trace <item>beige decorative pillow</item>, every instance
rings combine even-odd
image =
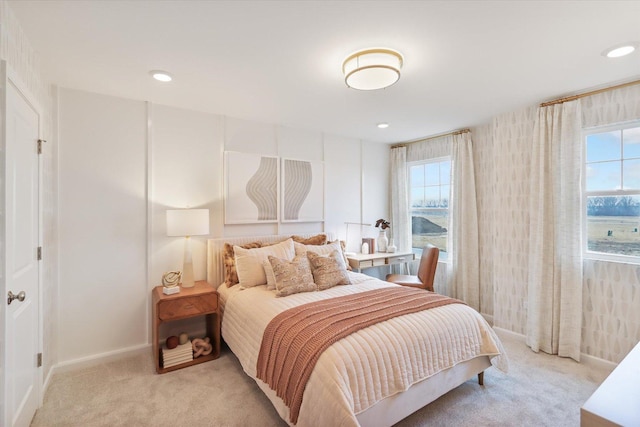
[[[295,235],[291,236],[294,242],[300,243],[306,245],[325,245],[327,242],[327,235],[323,233],[306,238],[301,236]]]
[[[225,284],[229,287],[233,286],[239,282],[236,267],[234,250],[234,246],[226,242],[224,245],[223,255],[225,270]],[[262,242],[252,242],[239,247],[246,249],[258,248],[262,247]]]
[[[313,278],[319,290],[324,290],[339,285],[350,285],[351,283],[347,272],[342,262],[342,256],[336,249],[327,256],[320,255],[311,251],[307,251],[307,256],[311,265]]]
[[[318,289],[314,282],[309,263],[305,257],[297,256],[291,261],[271,256],[268,257],[274,273],[276,281],[276,296],[279,297],[291,295],[296,293],[314,291]]]
[[[268,259],[269,255],[286,260],[292,260],[295,255],[294,244],[291,238],[274,245],[251,249],[245,249],[234,245],[236,266],[239,282],[242,287],[250,287],[267,284],[267,279],[263,265],[263,261]]]
[[[323,245],[315,246],[317,245],[303,245],[298,243],[294,243],[295,250],[296,256],[302,255],[306,255],[307,251],[312,251],[320,255],[330,255],[333,251],[337,251],[341,254],[340,258],[345,269],[348,269],[348,262],[344,256],[342,248],[340,242],[336,240],[336,241]]]

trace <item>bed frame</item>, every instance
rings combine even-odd
[[[360,413],[356,417],[361,426],[374,427],[390,426],[396,423],[477,375],[479,384],[483,386],[483,378],[484,370],[490,367],[491,363],[488,356],[481,356],[459,364],[413,385],[406,391],[386,398]],[[224,261],[222,255],[224,243],[239,245],[257,241],[268,243],[276,243],[287,239],[291,235],[271,235],[267,236],[250,236],[209,239],[207,243],[208,254],[207,259],[207,281],[216,288],[224,282]],[[331,233],[327,233],[329,241],[334,239]],[[298,234],[304,237],[310,237],[314,234]]]

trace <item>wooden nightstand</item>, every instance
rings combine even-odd
[[[156,286],[152,292],[153,326],[152,342],[156,371],[160,374],[212,360],[220,356],[220,316],[217,291],[205,281],[198,281],[193,288],[181,288],[179,293],[171,295],[166,295],[162,293],[163,286]],[[160,355],[159,328],[160,324],[166,322],[194,317],[196,316],[205,316],[206,322],[206,335],[210,338],[213,350],[209,355],[203,356],[188,362],[167,368],[161,367]]]

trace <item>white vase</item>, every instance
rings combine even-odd
[[[388,240],[386,233],[386,230],[380,230],[380,233],[377,240],[377,246],[378,252],[387,252]]]
[[[397,251],[397,247],[395,246],[393,238],[390,238],[389,240],[389,244],[387,247],[387,253],[394,253]]]

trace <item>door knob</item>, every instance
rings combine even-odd
[[[17,295],[15,295],[10,291],[9,290],[8,295],[7,302],[9,306],[13,301],[15,299],[16,299],[21,302],[25,300],[26,296],[26,294],[24,291],[20,291]]]

